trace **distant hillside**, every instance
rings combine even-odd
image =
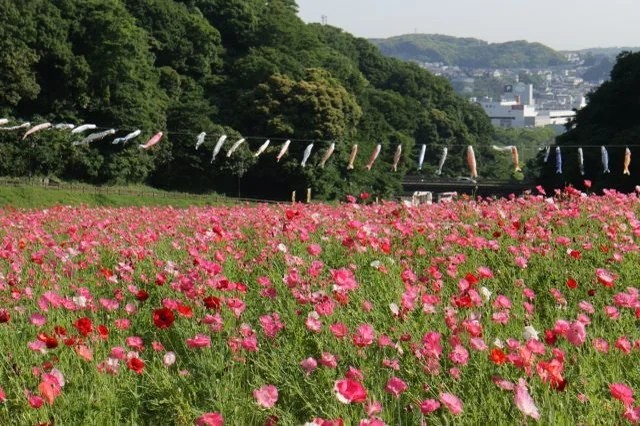
[[[371,42],[378,46],[383,54],[405,60],[412,60],[422,62],[440,62],[450,65],[477,68],[534,68],[559,65],[566,63],[566,59],[564,55],[540,43],[531,43],[524,41],[516,41],[501,43],[490,43],[474,38],[463,38],[434,34],[409,34],[383,39],[372,39]]]
[[[640,47],[608,47],[606,48],[590,48],[569,52],[566,53],[576,53],[584,55],[605,56],[612,60],[616,58],[618,54],[624,51],[631,51],[636,52],[640,51]]]

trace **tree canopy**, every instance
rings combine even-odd
[[[448,82],[417,66],[383,56],[374,45],[334,27],[302,23],[294,0],[100,0],[20,1],[0,0],[0,114],[15,124],[21,121],[94,123],[101,127],[119,129],[117,137],[139,128],[143,139],[163,130],[165,139],[149,151],[140,151],[136,144],[114,145],[107,139],[76,148],[69,133],[51,130],[39,132],[22,141],[20,133],[0,132],[0,175],[44,174],[96,183],[146,182],[166,188],[222,192],[257,197],[288,197],[291,191],[311,187],[317,196],[330,199],[365,190],[382,196],[399,192],[402,176],[415,166],[420,144],[426,144],[433,164],[443,146],[451,146],[445,176],[465,175],[464,146],[475,145],[481,176],[496,176],[490,163],[496,159],[489,146],[495,133],[483,111],[455,94]],[[213,145],[223,133],[230,137],[222,152],[243,136],[247,139],[230,158],[223,154],[211,163]],[[383,147],[375,167],[369,173],[363,167],[377,144]],[[355,170],[346,170],[352,144],[360,145]],[[322,169],[317,166],[332,141],[336,144],[335,154]],[[398,144],[403,146],[400,167],[394,174],[390,168]],[[275,157],[286,139],[293,141],[287,155],[277,164]],[[311,142],[315,144],[306,169],[299,164],[303,152]],[[266,138],[274,139],[263,155],[256,159],[253,154]],[[195,150],[196,135],[203,131],[208,134],[203,146]]]
[[[476,68],[534,68],[561,65],[566,63],[566,58],[560,53],[540,43],[532,43],[521,40],[501,43],[489,43],[485,41],[473,38],[462,38],[437,34],[409,34],[383,39],[373,39],[372,42],[379,47],[384,54],[401,59],[422,62],[443,63],[449,65]]]
[[[608,81],[604,82],[599,88],[587,96],[588,102],[586,106],[578,111],[574,119],[568,126],[569,130],[558,138],[557,142],[562,151],[562,175],[555,174],[555,156],[543,167],[542,182],[558,187],[563,184],[571,184],[582,188],[584,179],[591,180],[594,190],[605,188],[615,188],[631,192],[640,181],[640,167],[638,143],[640,139],[640,59],[640,53],[623,52],[618,56]],[[630,169],[630,175],[623,175],[625,149],[628,145],[632,154]],[[604,173],[601,152],[602,145],[607,149],[609,168],[612,173]],[[577,151],[578,146],[583,148],[585,175],[580,174]]]

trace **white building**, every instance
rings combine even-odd
[[[559,126],[564,126],[569,120],[575,116],[575,111],[571,110],[553,111],[538,111],[535,107],[535,100],[533,96],[533,85],[518,84],[505,86],[503,94],[500,101],[496,102],[492,100],[477,102],[488,115],[493,125],[506,128],[539,127],[550,125]]]

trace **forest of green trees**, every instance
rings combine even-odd
[[[19,1],[0,0],[0,117],[10,118],[12,122],[93,123],[101,127],[120,129],[116,137],[141,128],[139,144],[160,130],[166,137],[148,152],[138,149],[138,142],[115,146],[107,139],[84,146],[73,146],[69,132],[46,130],[21,141],[22,134],[0,131],[0,175],[44,175],[93,183],[146,183],[169,189],[237,193],[241,184],[242,196],[285,197],[293,190],[311,187],[315,196],[330,199],[365,190],[383,196],[399,192],[402,176],[415,166],[421,143],[428,146],[425,173],[435,170],[442,146],[450,147],[444,176],[467,175],[464,153],[467,144],[475,147],[481,177],[497,178],[508,171],[509,160],[489,149],[495,132],[481,109],[456,95],[446,80],[435,76],[417,66],[384,56],[372,44],[333,27],[302,23],[294,0],[30,0]],[[233,140],[248,138],[230,158],[222,154],[211,164],[212,147],[221,133]],[[371,173],[363,168],[377,143],[382,145],[382,151]],[[337,151],[324,169],[316,165],[332,140]],[[299,158],[310,141],[316,141],[308,167],[302,169]],[[288,155],[277,164],[275,157],[285,139],[293,139]],[[396,145],[403,144],[399,172],[390,172]],[[346,168],[353,143],[360,145],[354,171]],[[256,159],[253,154],[268,137],[273,141],[265,153]],[[204,145],[195,151],[196,135],[202,131],[209,134]]]
[[[609,79],[587,97],[588,105],[578,111],[575,118],[569,125],[569,130],[558,137],[557,143],[561,150],[562,174],[556,173],[555,155],[551,156],[545,165],[538,157],[539,180],[547,186],[556,188],[571,184],[582,189],[586,180],[591,182],[591,190],[596,191],[612,188],[627,192],[634,191],[636,185],[640,185],[640,52],[633,53],[628,51],[619,54]],[[606,147],[610,173],[604,172],[601,147]],[[630,157],[629,175],[624,174],[625,149],[629,147]],[[584,174],[580,173],[577,149],[582,147],[584,162]]]
[[[224,193],[251,197],[283,199],[310,186],[316,198],[333,199],[365,191],[382,197],[400,193],[403,175],[416,172],[417,157],[422,144],[427,145],[425,166],[421,173],[433,175],[443,146],[449,149],[443,177],[468,175],[465,157],[466,145],[474,145],[480,177],[491,179],[522,179],[512,175],[509,156],[491,149],[492,143],[521,144],[529,137],[535,144],[550,143],[544,129],[527,134],[495,131],[482,109],[455,94],[449,83],[414,64],[383,56],[374,45],[334,27],[304,23],[298,16],[295,0],[26,0],[22,1],[0,0],[0,118],[9,118],[8,127],[23,122],[94,123],[102,129],[119,129],[114,138],[139,128],[143,134],[132,143],[113,145],[110,138],[74,147],[79,137],[62,130],[44,130],[22,140],[23,133],[0,131],[0,176],[47,176],[96,184],[144,183],[167,189]],[[626,144],[638,137],[638,55],[627,55],[616,64],[610,81],[590,97],[591,104],[577,115],[575,129],[562,138],[562,143]],[[161,142],[147,151],[137,146],[160,130],[165,135]],[[228,143],[212,164],[212,148],[222,134],[228,135]],[[381,155],[370,173],[364,166],[378,143],[382,145]],[[324,168],[317,167],[322,155],[334,141],[337,149]],[[523,172],[532,179],[547,170],[537,162]],[[353,171],[346,168],[353,143],[360,147]],[[293,140],[288,154],[278,163],[275,157],[286,139]],[[300,165],[303,150],[312,142],[315,146],[306,168]],[[397,145],[402,145],[402,155],[397,173],[390,170]],[[247,141],[229,158],[225,155],[230,145],[243,136]],[[196,137],[201,131],[209,134],[203,146],[195,150]],[[270,147],[257,159],[253,153],[270,137]],[[618,161],[620,153],[614,150],[611,161]],[[523,151],[526,160],[536,153]],[[544,175],[555,182],[559,177]]]

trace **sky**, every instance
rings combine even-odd
[[[307,22],[321,22],[321,15],[326,15],[328,24],[341,28],[359,37],[372,38],[382,38],[411,33],[441,34],[462,37],[474,37],[490,42],[501,42],[519,40],[542,43],[557,50],[575,50],[590,47],[640,47],[640,0],[297,0],[300,17]]]

